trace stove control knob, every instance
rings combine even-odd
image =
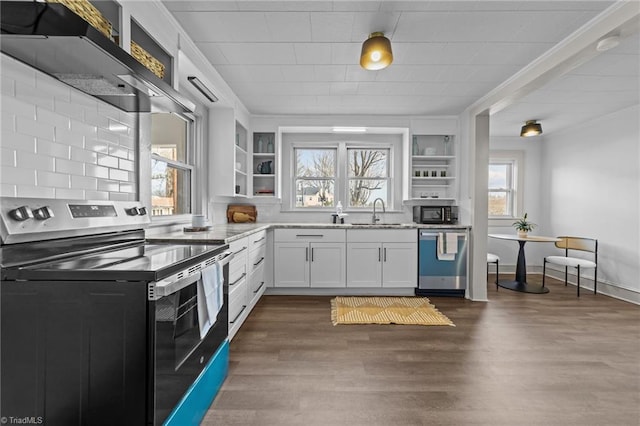
[[[131,208],[125,209],[127,214],[127,215],[134,216],[139,215],[140,213],[139,209],[137,207],[133,207]]]
[[[147,213],[147,211],[146,207],[140,207],[138,210],[140,215],[146,215]]]
[[[12,218],[18,221],[24,221],[28,219],[34,218],[32,210],[27,206],[22,206],[10,211],[9,214]]]
[[[46,220],[55,216],[52,210],[49,206],[44,206],[33,211],[34,217],[38,220]]]

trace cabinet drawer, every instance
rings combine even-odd
[[[248,299],[252,299],[257,294],[263,290],[265,285],[265,268],[263,264],[262,264],[256,268],[256,269],[251,275],[250,279],[248,283],[247,290]]]
[[[263,266],[266,260],[266,246],[262,245],[251,251],[248,258],[249,259],[248,268],[249,269],[248,273],[252,273],[259,267]]]
[[[233,278],[230,277],[229,282],[229,297],[240,289],[246,287],[246,282],[248,275],[245,269],[243,269],[243,272]]]
[[[232,326],[239,319],[243,312],[246,308],[246,286],[243,285],[231,294],[230,294],[229,298],[228,317],[229,325]]]
[[[386,242],[413,243],[417,246],[418,240],[417,229],[379,229],[375,230],[371,229],[363,230],[350,230],[352,229],[346,231],[347,237],[347,242],[373,242],[377,243]]]
[[[247,237],[236,240],[229,243],[229,250],[233,252],[236,256],[236,257],[240,254],[244,252],[249,248],[248,246],[249,242]]]
[[[304,241],[309,242],[346,242],[346,231],[343,229],[319,229],[308,228],[304,229],[274,229],[274,242],[300,242]]]
[[[247,237],[248,241],[248,247],[249,251],[252,251],[266,244],[266,230],[263,230],[250,235]]]

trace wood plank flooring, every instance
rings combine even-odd
[[[329,297],[264,296],[231,343],[229,376],[202,423],[207,426],[248,425],[347,425],[351,426],[432,425],[622,425],[640,425],[640,306],[584,291],[578,299],[574,288],[548,279],[551,292],[544,295],[519,293],[489,285],[489,304],[456,298],[430,297],[431,302],[457,326],[349,325],[332,326]],[[534,282],[540,275],[529,275],[530,281]]]

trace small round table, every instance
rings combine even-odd
[[[526,242],[556,242],[561,240],[555,237],[535,236],[531,236],[521,237],[517,235],[507,234],[489,234],[489,237],[494,238],[507,240],[518,241],[519,247],[515,277],[515,281],[511,280],[503,281],[498,281],[498,286],[512,290],[522,292],[539,294],[548,293],[550,289],[537,285],[531,285],[526,282],[526,263],[524,247]]]

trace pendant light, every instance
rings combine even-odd
[[[541,124],[536,122],[538,120],[528,120],[524,126],[522,126],[520,136],[523,137],[527,137],[534,136],[542,134],[542,129]]]
[[[379,70],[385,68],[392,63],[393,57],[390,40],[384,36],[384,33],[380,32],[373,32],[363,44],[362,47],[360,60],[360,64],[364,69],[371,70]]]

